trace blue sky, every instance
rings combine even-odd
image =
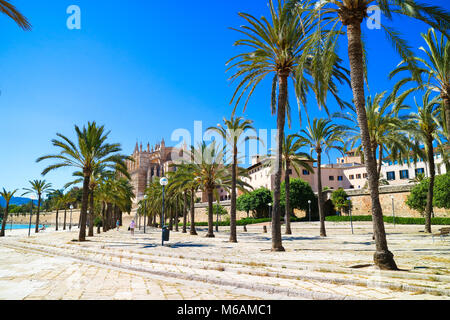
[[[169,140],[174,129],[183,128],[193,131],[194,121],[203,121],[203,128],[215,125],[231,113],[232,108],[229,104],[235,85],[229,83],[225,62],[240,51],[232,45],[240,34],[228,28],[240,26],[244,21],[236,15],[240,10],[257,16],[268,15],[267,0],[219,0],[169,1],[137,0],[43,0],[39,1],[15,0],[13,2],[31,21],[34,30],[25,33],[5,16],[0,16],[0,87],[1,133],[0,188],[12,189],[28,187],[28,180],[42,178],[40,174],[47,163],[35,163],[35,158],[57,151],[50,142],[58,132],[73,138],[73,124],[82,125],[94,120],[111,130],[110,140],[122,144],[124,153],[131,154],[137,141],[154,145],[163,137],[168,145],[175,145]],[[371,95],[388,89],[395,82],[387,80],[387,75],[400,60],[386,39],[383,30],[366,30],[365,33],[369,55],[369,82]],[[255,93],[244,115],[253,120],[256,128],[270,130],[276,127],[276,119],[270,113],[270,78]],[[419,32],[426,32],[427,26],[401,18],[390,24],[402,33],[413,48],[424,45]],[[81,30],[69,30],[66,25],[67,7],[74,4],[81,8]],[[60,170],[49,174],[44,178],[60,189],[70,178],[72,170]],[[310,117],[325,117],[326,113],[317,109],[312,99],[309,103]],[[344,65],[348,67],[346,41],[342,37],[339,51],[344,59]],[[295,112],[290,133],[301,129]],[[350,100],[350,88],[342,87],[341,96]],[[331,111],[338,110],[335,103],[331,98],[328,105]],[[443,7],[449,4],[444,0],[431,2]],[[290,104],[296,112],[296,104],[294,99]]]

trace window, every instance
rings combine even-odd
[[[404,164],[407,164],[408,162],[408,160],[406,158],[404,161]]]
[[[310,172],[307,170],[303,169],[302,174],[305,175],[310,175]]]
[[[409,171],[407,170],[401,170],[400,173],[400,179],[408,179],[409,177]]]
[[[395,172],[393,171],[391,172],[387,172],[387,180],[390,181],[395,180]]]
[[[394,165],[397,165],[398,163],[398,161],[396,159],[394,162]]]
[[[329,176],[329,180],[332,181],[334,181],[334,176]]]
[[[356,177],[357,179],[361,179],[361,174],[357,174]]]
[[[368,176],[368,174],[367,173],[363,173],[363,178],[367,178]]]
[[[354,189],[354,186],[352,185],[350,185],[350,189]]]
[[[351,180],[355,179],[354,178],[354,175],[350,175],[349,178]]]
[[[390,167],[392,165],[392,161],[390,161],[388,163]]]
[[[420,174],[424,174],[424,168],[417,168],[419,169],[415,169],[415,173],[416,177]]]
[[[339,181],[343,181],[343,176],[338,176],[337,179]]]

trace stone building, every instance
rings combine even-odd
[[[133,154],[130,156],[134,161],[127,160],[126,163],[128,171],[131,177],[131,183],[134,189],[134,192],[136,196],[135,203],[136,204],[143,199],[146,187],[156,179],[164,176],[167,172],[176,170],[170,166],[174,161],[176,157],[182,155],[183,149],[178,149],[174,147],[166,147],[164,139],[162,139],[161,143],[151,147],[149,143],[147,144],[147,148],[144,150],[141,142],[140,147],[137,142]]]

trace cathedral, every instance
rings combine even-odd
[[[169,167],[174,160],[174,155],[178,155],[183,149],[177,149],[174,147],[166,147],[165,145],[164,138],[160,143],[151,148],[149,143],[144,150],[141,142],[140,147],[137,142],[133,154],[130,156],[134,161],[127,160],[126,163],[128,171],[131,177],[131,183],[134,189],[134,192],[136,196],[135,203],[136,204],[143,199],[146,187],[153,181],[159,181],[159,178],[163,176],[170,171],[174,171],[174,168]]]

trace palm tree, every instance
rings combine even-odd
[[[391,95],[384,99],[386,91],[372,97],[368,96],[365,108],[370,139],[370,150],[375,160],[378,155],[377,176],[377,181],[381,181],[381,173],[383,154],[388,153],[393,161],[397,160],[401,162],[405,160],[409,163],[410,159],[410,149],[420,155],[420,150],[413,144],[405,133],[409,125],[409,121],[407,116],[400,116],[399,112],[408,108],[406,105],[392,105],[395,101],[395,97]],[[356,153],[363,155],[361,140],[361,133],[358,126],[358,118],[356,110],[353,105],[349,107],[351,112],[344,113],[340,112],[334,114],[333,117],[338,117],[348,120],[351,124],[345,127],[346,131],[349,135],[350,150],[354,148],[357,144]]]
[[[192,148],[191,152],[193,156],[194,161],[190,164],[193,177],[201,190],[207,194],[208,204],[208,231],[205,237],[214,237],[213,224],[213,199],[215,192],[218,199],[217,191],[217,187],[221,187],[228,188],[227,181],[231,180],[227,167],[224,163],[224,150],[216,145],[215,141],[214,141],[208,145],[204,142],[198,146],[198,148]]]
[[[0,12],[8,16],[21,28],[26,31],[31,30],[31,25],[26,17],[19,12],[14,5],[11,4],[10,1],[4,0],[0,0]]]
[[[243,109],[245,109],[251,96],[258,85],[269,75],[273,75],[272,84],[271,104],[272,114],[277,113],[277,157],[274,187],[274,206],[272,220],[272,251],[284,251],[282,244],[280,219],[281,213],[280,204],[282,154],[282,148],[286,115],[290,124],[290,109],[288,95],[288,81],[291,80],[294,84],[297,101],[305,107],[308,88],[312,86],[316,94],[325,88],[329,88],[339,104],[344,105],[337,94],[336,86],[331,82],[335,79],[340,81],[346,77],[339,66],[340,61],[334,52],[335,46],[329,45],[333,41],[326,41],[325,47],[328,51],[316,55],[319,44],[311,44],[311,40],[315,40],[315,43],[324,43],[321,37],[311,37],[313,30],[317,23],[315,16],[308,10],[309,6],[296,7],[298,14],[294,14],[294,3],[279,1],[276,9],[272,0],[269,0],[269,6],[271,17],[271,24],[264,16],[259,20],[251,15],[244,13],[239,13],[250,25],[235,30],[243,34],[246,38],[236,41],[234,45],[249,47],[251,51],[234,57],[228,63],[234,62],[228,70],[235,68],[239,69],[231,78],[231,80],[241,79],[232,98],[236,108],[245,93],[249,93]],[[328,78],[321,76],[319,70],[313,67],[319,62],[313,59],[327,57]],[[314,83],[306,77],[314,78]],[[333,37],[327,36],[328,40]],[[322,36],[323,32],[318,33]]]
[[[53,209],[57,210],[56,211],[56,215],[55,219],[56,221],[55,226],[55,230],[58,231],[59,224],[58,226],[59,211],[64,205],[63,200],[64,198],[64,194],[62,190],[54,190],[49,196]]]
[[[290,207],[290,183],[291,167],[295,170],[298,176],[300,176],[300,169],[303,168],[314,174],[314,170],[309,163],[314,161],[309,154],[300,151],[301,148],[307,146],[306,142],[297,134],[292,134],[285,137],[283,144],[283,166],[285,185],[285,191],[286,197],[285,202],[285,221],[286,227],[285,234],[292,234],[290,222],[290,216],[292,215],[292,211]],[[261,162],[270,162],[272,169],[276,160],[275,155],[270,155],[262,158]]]
[[[381,206],[379,197],[376,160],[370,151],[370,139],[365,108],[365,96],[364,87],[366,75],[365,70],[364,53],[361,34],[361,25],[364,19],[368,17],[368,9],[371,4],[376,4],[387,19],[392,19],[393,14],[408,16],[424,22],[447,34],[450,24],[450,15],[442,9],[435,6],[420,4],[413,0],[321,0],[316,2],[314,10],[316,16],[323,20],[326,26],[334,26],[339,34],[346,34],[348,42],[348,54],[350,66],[351,85],[353,93],[353,99],[357,113],[368,177],[372,203],[372,212],[376,244],[376,251],[374,255],[374,262],[380,269],[397,270],[393,255],[388,249]],[[409,58],[413,56],[412,52],[406,43],[394,29],[381,25],[397,51],[408,64],[414,64]],[[293,0],[301,5],[301,1]],[[342,32],[346,26],[346,33]]]
[[[2,190],[4,191],[0,192],[0,196],[1,196],[5,199],[6,203],[4,214],[3,213],[2,225],[0,233],[0,237],[4,237],[5,235],[5,229],[8,217],[9,204],[14,195],[18,190],[15,190],[11,192],[9,192],[4,189]]]
[[[331,120],[327,119],[320,119],[314,118],[312,125],[308,126],[306,130],[304,129],[300,130],[301,139],[303,142],[311,146],[311,153],[316,151],[317,157],[317,178],[318,198],[318,202],[320,222],[320,236],[326,237],[324,203],[321,176],[321,161],[322,153],[330,151],[331,149],[335,149],[342,151],[343,147],[339,144],[343,144],[342,138],[345,132],[345,128],[344,127],[333,124]]]
[[[26,191],[23,195],[27,195],[28,194],[33,193],[37,196],[38,200],[38,207],[36,217],[35,233],[39,233],[39,217],[41,204],[42,196],[47,193],[49,193],[53,191],[51,183],[48,183],[44,180],[35,180],[33,181],[29,181],[30,185],[31,183],[31,188],[24,188],[25,192]]]
[[[425,151],[429,169],[429,175],[430,181],[427,196],[427,202],[425,210],[425,232],[431,233],[431,219],[433,208],[433,192],[435,176],[435,169],[433,144],[435,140],[440,140],[438,133],[438,131],[440,124],[438,104],[439,95],[433,99],[430,100],[431,90],[427,90],[422,99],[422,104],[420,105],[415,102],[417,109],[417,113],[411,113],[410,117],[414,122],[415,126],[410,126],[409,131],[418,142],[423,143],[425,147]]]
[[[230,237],[229,241],[235,243],[237,242],[236,221],[236,201],[237,195],[236,188],[237,190],[238,167],[238,143],[246,130],[256,130],[252,125],[253,121],[249,120],[245,120],[241,117],[235,117],[234,111],[229,119],[224,118],[223,121],[225,126],[218,124],[217,127],[211,127],[206,130],[219,133],[226,142],[232,149],[231,178],[231,197],[230,220]],[[254,139],[258,139],[256,136],[247,136],[245,140]]]
[[[51,144],[63,150],[57,155],[48,155],[38,158],[37,162],[49,159],[61,160],[59,162],[49,166],[41,173],[44,175],[53,170],[63,167],[73,167],[83,172],[83,192],[81,210],[79,241],[85,241],[86,233],[86,215],[88,207],[90,179],[93,172],[97,167],[102,166],[113,169],[119,167],[122,171],[126,171],[126,166],[124,162],[128,157],[118,153],[121,149],[120,144],[113,144],[105,143],[110,132],[105,133],[104,126],[97,126],[96,122],[89,122],[87,128],[83,127],[82,131],[76,124],[75,129],[78,138],[77,145],[68,138],[58,132],[57,135],[62,140],[53,139]]]
[[[450,140],[450,43],[447,36],[446,38],[442,32],[439,42],[434,29],[430,28],[427,34],[420,34],[429,48],[420,47],[419,49],[425,53],[427,59],[416,56],[410,57],[409,60],[415,61],[422,66],[412,70],[409,69],[406,61],[402,61],[395,70],[390,73],[390,78],[403,71],[409,71],[410,75],[400,80],[394,88],[394,94],[397,94],[397,91],[406,84],[411,82],[419,84],[417,86],[405,91],[399,98],[401,100],[405,99],[411,92],[422,89],[430,89],[439,93],[443,106],[442,111],[447,139]],[[417,79],[412,75],[419,72],[422,77],[426,78],[426,82],[421,78]]]

